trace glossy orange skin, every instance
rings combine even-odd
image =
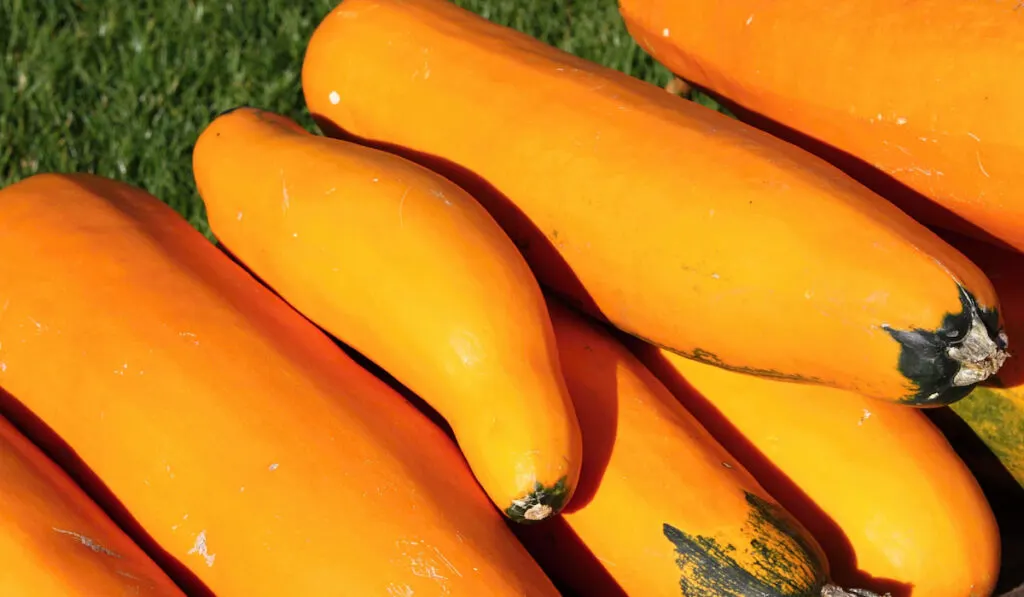
[[[952,212],[900,202],[930,222],[966,230],[977,228],[1024,250],[1024,202],[1019,191],[1024,184],[1024,114],[1024,78],[1016,76],[1024,59],[1024,22],[1017,2],[941,0],[848,0],[839,2],[742,0],[618,0],[627,28],[643,49],[680,76],[814,140],[839,149],[875,167]]]
[[[137,188],[93,175],[35,175],[0,191],[0,250],[22,258],[0,260],[0,357],[0,384],[66,441],[161,547],[183,563],[215,594],[256,596],[307,595],[557,595],[549,581],[519,544],[474,481],[453,443],[400,395],[349,358],[333,342],[214,247],[166,205]]]
[[[4,418],[0,417],[0,559],[0,594],[9,597],[83,597],[133,595],[173,597],[184,597],[183,593],[137,545],[52,461]]]
[[[710,571],[696,563],[686,570],[679,569],[675,547],[663,533],[663,524],[670,524],[688,534],[714,538],[720,545],[734,545],[737,562],[747,571],[757,575],[757,568],[751,565],[749,546],[754,539],[774,544],[774,551],[780,554],[791,548],[786,579],[794,585],[819,588],[828,575],[828,563],[810,533],[791,518],[787,517],[811,551],[803,551],[781,527],[772,526],[768,537],[758,537],[747,523],[752,510],[743,493],[749,492],[773,503],[777,503],[731,455],[689,414],[660,381],[619,341],[595,321],[575,313],[555,299],[548,300],[563,366],[583,429],[585,453],[584,473],[576,496],[561,517],[604,570],[579,574],[580,558],[571,556],[570,539],[553,524],[523,530],[524,541],[550,570],[583,595],[608,596],[609,578],[625,595],[641,597],[679,597],[681,574],[698,584]],[[726,573],[738,578],[738,569]]]
[[[1024,488],[1024,355],[1019,346],[1010,345],[1011,355],[995,379],[980,386],[965,398],[951,405],[951,409],[959,415],[989,447],[1020,485]],[[947,234],[945,238],[965,253],[984,270],[993,282],[1002,301],[1008,335],[1024,338],[1024,255],[954,234]]]
[[[974,265],[914,220],[819,158],[758,130],[618,72],[575,57],[442,0],[346,0],[324,19],[310,40],[303,66],[303,89],[309,109],[332,135],[345,133],[419,159],[470,189],[516,241],[542,283],[631,334],[728,367],[855,390],[882,399],[899,400],[909,384],[897,368],[900,346],[880,327],[936,329],[946,313],[959,313],[958,280],[987,307],[998,303],[990,284]]]
[[[215,119],[200,135],[193,154],[194,174],[214,234],[237,258],[304,315],[369,358],[434,407],[448,421],[475,475],[502,512],[532,491],[538,481],[549,488],[562,479],[573,489],[578,478],[582,451],[579,427],[559,364],[553,331],[539,286],[517,248],[483,207],[456,185],[421,166],[390,153],[308,133],[287,117],[244,107]]]
[[[1000,566],[1000,537],[995,517],[975,478],[937,428],[919,411],[828,388],[784,383],[726,371],[684,359],[661,349],[636,343],[636,354],[704,426],[816,537],[828,556],[833,577],[839,585],[865,588],[897,597],[986,597],[994,590]]]

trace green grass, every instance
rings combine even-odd
[[[210,234],[191,174],[191,150],[197,136],[219,111],[245,104],[284,113],[315,131],[301,96],[300,71],[305,45],[316,24],[338,3],[334,0],[132,0],[0,0],[0,187],[38,172],[91,172],[141,186],[174,207],[205,235]],[[572,53],[663,86],[672,76],[640,50],[625,31],[614,0],[458,0],[459,4],[491,20],[512,27]]]

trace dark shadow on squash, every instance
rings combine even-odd
[[[999,579],[995,591],[996,595],[1010,590],[1024,582],[1024,490],[991,451],[967,424],[948,407],[923,410],[931,421],[939,428],[978,481],[995,515],[999,527],[1002,550],[1002,561]]]
[[[214,593],[201,582],[187,567],[161,547],[144,529],[112,492],[65,441],[53,430],[16,398],[0,388],[0,412],[23,434],[64,470],[107,514],[189,597],[215,597]]]
[[[544,233],[507,197],[484,178],[462,166],[444,158],[397,145],[364,138],[351,134],[338,126],[325,116],[312,114],[313,119],[325,136],[358,143],[395,154],[417,163],[451,180],[477,199],[505,231],[525,257],[536,277],[541,283],[573,307],[598,318],[605,319],[603,314],[570,267]]]
[[[694,87],[720,103],[741,121],[767,132],[826,160],[922,223],[956,231],[974,238],[1009,248],[1005,243],[954,213],[865,161],[829,144],[774,120],[703,87],[689,83]]]
[[[537,525],[513,525],[512,529],[564,597],[629,597],[600,561],[590,550],[562,516]],[[614,521],[609,521],[609,525],[615,525]]]
[[[818,541],[825,553],[830,565],[832,581],[843,587],[865,589],[881,594],[888,592],[893,597],[912,597],[912,585],[890,579],[874,577],[858,569],[856,556],[851,543],[839,525],[826,513],[795,483],[754,445],[709,401],[676,372],[655,347],[623,336],[623,341],[639,354],[658,379],[662,381],[683,405],[736,460],[753,475],[763,488],[800,522]]]

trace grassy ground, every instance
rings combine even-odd
[[[315,131],[304,107],[300,87],[300,69],[306,41],[319,21],[336,4],[336,0],[206,0],[0,0],[0,187],[41,171],[88,171],[142,186],[177,209],[205,234],[210,235],[191,174],[191,149],[198,134],[218,112],[244,103],[287,114]],[[642,52],[627,35],[613,0],[458,0],[459,4],[493,21],[514,27],[555,46],[658,84],[667,83],[671,75]]]

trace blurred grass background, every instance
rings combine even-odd
[[[306,42],[319,21],[337,4],[337,0],[311,0],[299,3],[277,0],[0,0],[0,187],[38,172],[88,171],[141,186],[174,207],[209,238],[210,232],[191,174],[191,150],[197,136],[218,112],[245,103],[282,113],[315,130],[301,96],[300,71]],[[457,0],[458,4],[500,24],[505,24],[567,51],[659,85],[669,83],[672,75],[638,48],[626,32],[614,0]]]

